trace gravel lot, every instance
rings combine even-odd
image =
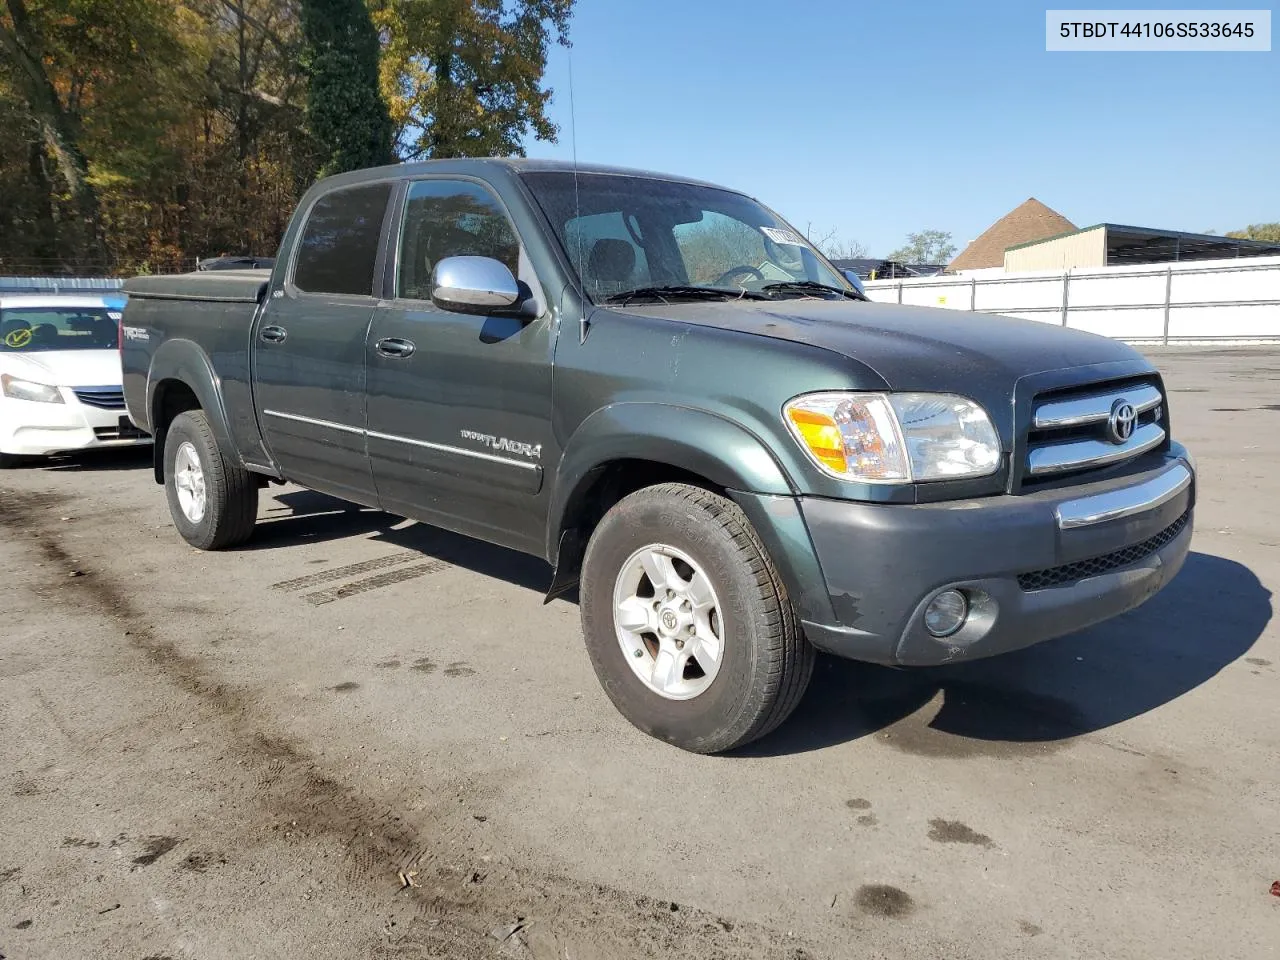
[[[149,454],[74,459],[0,473],[0,576],[5,584],[0,656],[0,956],[18,958],[531,957],[564,960],[644,957],[1261,958],[1280,957],[1280,899],[1268,893],[1280,873],[1280,631],[1272,621],[1272,592],[1280,581],[1280,349],[1151,350],[1169,381],[1175,434],[1195,452],[1202,476],[1193,553],[1176,582],[1145,606],[1103,627],[1001,658],[956,668],[905,672],[823,659],[804,705],[781,731],[736,757],[693,757],[638,734],[611,708],[590,671],[572,602],[541,603],[549,571],[529,559],[293,488],[270,488],[249,548],[217,555],[192,551],[171,528],[162,491],[150,481]]]

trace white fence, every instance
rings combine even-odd
[[[1139,266],[1109,267],[1065,272],[1027,272],[869,281],[865,284],[868,295],[876,301],[1002,314],[1071,327],[1134,342],[1171,342],[1280,340],[1280,257],[1245,258]]]

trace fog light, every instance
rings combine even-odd
[[[950,589],[938,594],[927,606],[924,613],[924,624],[932,636],[939,638],[949,636],[959,630],[966,621],[969,611],[969,604],[965,594],[958,590]]]

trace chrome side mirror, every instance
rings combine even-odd
[[[433,268],[431,301],[441,309],[457,312],[483,314],[508,311],[518,306],[522,298],[519,285],[508,267],[495,259],[479,256],[455,256],[442,259]]]
[[[859,275],[854,271],[850,269],[844,269],[842,272],[845,277],[861,295],[866,296],[864,285]]]

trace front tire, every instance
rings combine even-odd
[[[763,737],[783,722],[799,704],[812,674],[815,652],[803,635],[782,580],[745,514],[729,499],[692,485],[668,483],[639,490],[618,502],[599,523],[589,541],[583,563],[580,610],[584,635],[595,674],[618,710],[640,730],[688,751],[708,754],[726,751]]]
[[[164,439],[164,474],[166,494],[174,525],[188,544],[203,550],[217,550],[236,545],[248,539],[257,520],[258,486],[256,477],[224,456],[217,444],[205,414],[198,409],[181,413],[170,424]]]

